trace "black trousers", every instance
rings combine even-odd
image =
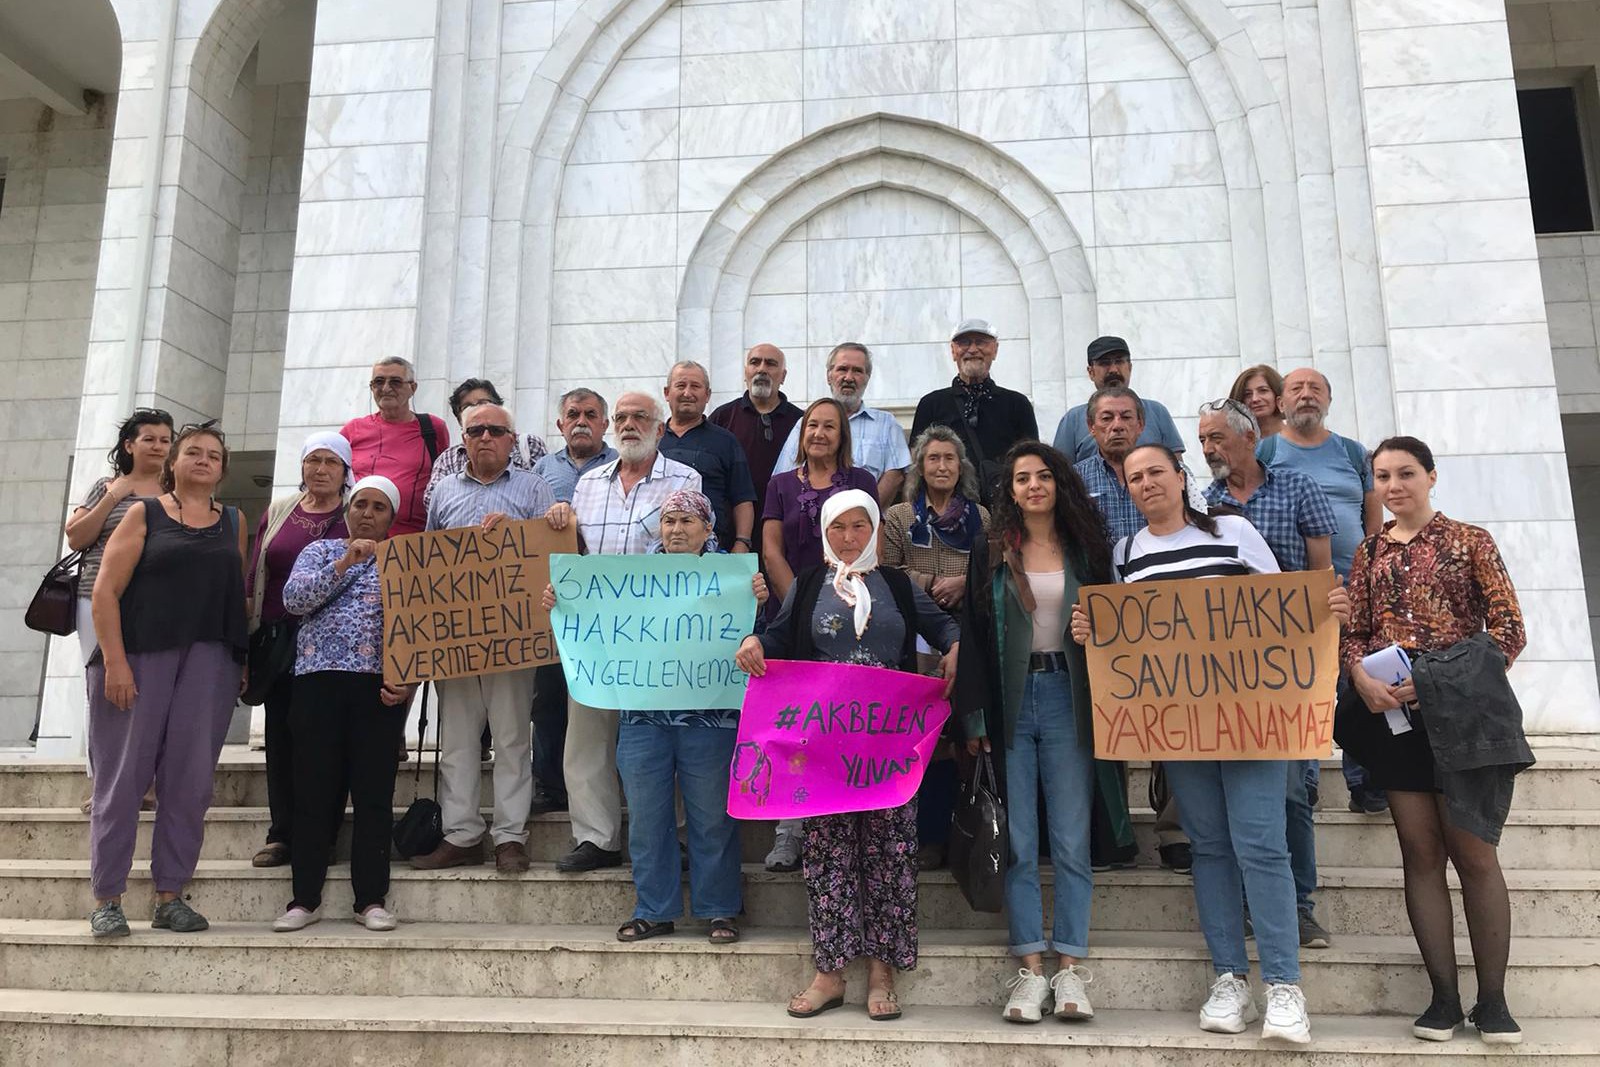
[[[270,822],[265,842],[284,844],[293,853],[294,789],[294,732],[291,726],[291,713],[295,678],[292,673],[285,673],[270,690],[264,703],[265,721],[264,734],[267,788]],[[330,841],[334,839],[343,820],[344,802],[342,771],[339,786],[328,811]]]
[[[381,703],[381,675],[326,671],[296,677],[290,719],[296,742],[294,752],[294,810],[292,864],[294,903],[311,911],[320,905],[336,828],[326,816],[331,806],[344,804],[346,782],[353,812],[351,870],[356,912],[385,901],[389,886],[394,787],[397,769],[395,754],[404,729],[406,707],[390,707]]]
[[[561,664],[555,663],[536,667],[536,690],[531,711],[533,735],[533,772],[536,782],[551,799],[564,804],[567,798],[563,764],[568,711],[568,692]]]

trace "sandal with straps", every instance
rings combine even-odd
[[[731,944],[739,941],[741,935],[734,919],[730,918],[716,918],[711,921],[707,940],[714,944]]]
[[[902,1013],[896,992],[891,988],[880,988],[869,990],[867,1001],[868,1016],[870,1020],[880,1022],[892,1021],[901,1018]],[[889,1005],[888,1010],[873,1010],[877,1005]]]
[[[839,994],[819,1004],[810,998],[814,995],[820,996],[813,984],[790,998],[787,1009],[788,1013],[791,1017],[802,1019],[812,1018],[823,1013],[844,1006],[844,993],[842,989]],[[796,1008],[797,1003],[805,1006]]]
[[[671,921],[656,923],[640,918],[633,918],[621,925],[617,931],[617,939],[622,942],[633,942],[673,933],[675,929],[675,923]]]

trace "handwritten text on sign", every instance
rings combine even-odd
[[[887,669],[844,664],[767,660],[765,676],[749,679],[729,781],[728,814],[739,819],[779,819],[894,808],[906,803],[916,792],[950,710],[943,696],[945,680]]]
[[[1087,650],[1094,714],[1095,755],[1103,759],[1286,759],[1323,757],[1330,753],[1337,674],[1338,625],[1326,605],[1334,574],[1328,571],[1148,582],[1084,588],[1081,601],[1093,631]]]
[[[548,613],[539,604],[548,579],[550,554],[571,551],[576,547],[575,529],[554,532],[543,519],[503,522],[488,534],[475,527],[403,535],[381,542],[378,553],[384,614],[384,680],[403,684],[522,669],[556,660]]]
[[[751,583],[757,566],[754,554],[726,555],[714,553],[702,556],[683,554],[556,556],[550,562],[557,603],[551,618],[570,695],[580,703],[599,708],[637,710],[696,710],[738,708],[743,701],[746,676],[733,662],[740,642],[753,628],[756,605]]]

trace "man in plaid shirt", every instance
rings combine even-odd
[[[650,395],[630,391],[617,398],[611,418],[618,458],[586,471],[577,482],[570,505],[558,503],[551,511],[551,525],[560,530],[568,521],[577,521],[584,550],[590,554],[645,554],[659,537],[661,505],[670,494],[682,488],[701,492],[701,477],[694,469],[661,455],[657,447],[665,428],[660,404]],[[563,764],[575,848],[557,860],[557,868],[568,873],[621,865],[622,797],[615,759],[619,710],[588,708],[570,699]]]
[[[1205,458],[1216,480],[1204,492],[1210,505],[1228,504],[1242,511],[1272,549],[1283,571],[1332,568],[1331,536],[1339,524],[1326,492],[1310,476],[1288,467],[1268,468],[1254,456],[1260,434],[1257,421],[1245,406],[1229,398],[1203,404],[1199,410],[1199,437]],[[1313,808],[1307,787],[1315,774],[1316,761],[1289,760],[1286,800],[1286,837],[1296,889],[1301,947],[1326,948],[1331,937],[1314,917],[1313,894],[1317,883]]]

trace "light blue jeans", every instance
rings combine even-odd
[[[691,909],[697,919],[734,918],[742,911],[739,824],[726,813],[728,776],[737,730],[719,727],[623,724],[618,733],[617,764],[628,806],[628,840],[637,899],[634,917],[653,922],[673,921],[683,914],[680,851],[676,834],[675,787],[682,794],[687,830]]]
[[[1269,984],[1298,984],[1300,976],[1296,892],[1286,840],[1286,794],[1289,768],[1283,760],[1239,760],[1231,761],[1172,761],[1165,763],[1167,779],[1179,803],[1182,826],[1191,840],[1196,907],[1216,974],[1249,974],[1240,898],[1247,893],[1261,964],[1262,979]]]
[[[1092,748],[1079,739],[1067,672],[1029,673],[1011,746],[1004,752],[1011,864],[1006,872],[1005,893],[1011,955],[1020,957],[1049,950],[1078,959],[1087,955],[1093,885],[1090,863],[1090,837],[1093,766]],[[1050,942],[1045,942],[1039,864],[1038,796],[1043,784],[1054,877],[1054,909]]]

